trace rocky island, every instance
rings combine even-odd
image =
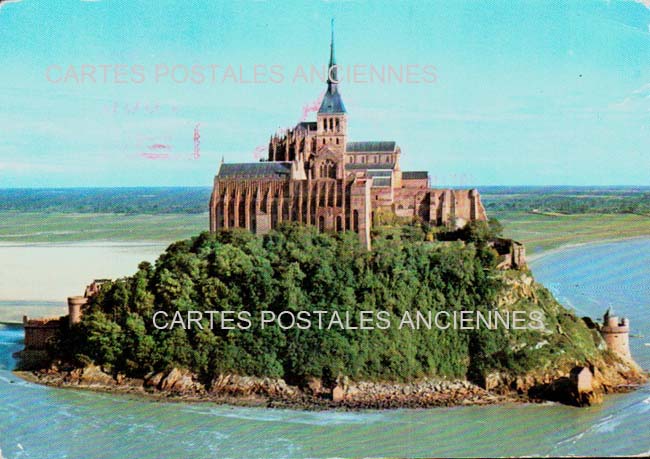
[[[632,360],[627,341],[630,323],[609,311],[601,324],[587,318],[579,318],[559,304],[544,287],[536,283],[519,256],[517,265],[504,262],[498,224],[476,221],[461,229],[447,230],[419,224],[386,225],[373,231],[373,248],[370,252],[354,233],[321,233],[315,228],[293,223],[285,224],[261,237],[239,229],[207,233],[171,245],[154,264],[142,263],[134,275],[113,281],[106,280],[90,285],[83,296],[69,299],[70,316],[49,320],[25,320],[26,344],[18,374],[30,380],[48,385],[147,395],[164,400],[197,400],[273,407],[361,409],[366,408],[426,407],[522,401],[556,401],[581,407],[599,402],[604,394],[630,390],[647,380],[647,376]],[[348,320],[301,327],[287,319],[299,313],[344,316]],[[157,322],[156,315],[195,317],[194,326]],[[237,326],[237,320],[212,323],[210,313],[245,317],[244,326]],[[456,321],[465,311],[497,321]],[[384,317],[388,326],[370,325],[369,317]],[[537,319],[515,327],[517,314]],[[419,322],[404,325],[404,317],[423,319]],[[273,314],[277,320],[264,324],[264,314]]]

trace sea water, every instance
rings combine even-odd
[[[553,404],[447,408],[441,409],[350,412],[311,412],[179,403],[163,403],[122,396],[44,387],[22,381],[9,372],[15,363],[10,354],[22,348],[22,328],[0,324],[0,448],[5,459],[26,458],[116,458],[294,458],[406,456],[621,455],[650,455],[650,385],[629,394],[609,396],[601,406],[579,409]],[[547,285],[562,302],[582,315],[599,317],[610,304],[621,314],[630,317],[632,324],[631,348],[636,360],[647,370],[650,366],[650,302],[650,239],[584,246],[552,253],[535,261],[532,267],[537,280]],[[4,303],[0,308],[17,306]]]

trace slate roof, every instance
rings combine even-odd
[[[357,153],[380,152],[387,152],[391,153],[395,151],[396,146],[396,142],[392,141],[364,141],[360,142],[348,142],[346,146],[346,153]]]
[[[366,174],[370,177],[391,177],[392,175],[392,170],[385,169],[383,170],[368,170]]]
[[[217,177],[229,179],[234,178],[244,179],[261,178],[286,178],[290,177],[291,169],[291,162],[260,162],[256,163],[226,163],[222,164]]]
[[[402,178],[405,180],[428,179],[430,177],[429,176],[428,172],[424,171],[405,171],[402,174]]]
[[[367,164],[355,163],[351,163],[346,165],[346,169],[351,170],[377,170],[394,169],[396,163],[376,163],[378,164],[373,163]]]
[[[372,186],[375,187],[390,187],[392,182],[390,177],[377,177],[373,179],[373,183]]]
[[[318,111],[319,114],[335,114],[346,113],[346,109],[340,94],[336,85],[330,85],[324,96],[323,100],[320,107]]]
[[[315,122],[301,122],[300,121],[299,126],[302,127],[307,130],[317,130],[317,122],[313,121]]]
[[[336,64],[334,42],[334,34],[333,21],[332,23],[330,50],[330,59],[328,69],[328,79],[327,81],[328,87],[318,112],[320,114],[338,114],[346,112],[340,93],[338,91],[338,79],[337,72],[338,68]]]

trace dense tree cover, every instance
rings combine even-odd
[[[132,187],[130,188],[75,188],[57,189],[53,188],[41,189],[0,189],[0,210],[27,212],[59,212],[92,213],[147,214],[168,214],[172,213],[195,214],[207,212],[211,189],[202,187]]]
[[[532,346],[515,346],[523,340],[534,344],[542,339],[539,331],[478,330],[400,329],[394,323],[388,330],[292,329],[285,331],[276,326],[260,328],[258,311],[336,311],[350,314],[356,325],[359,311],[389,311],[397,322],[405,311],[493,310],[505,276],[494,269],[494,255],[484,239],[495,230],[483,222],[468,227],[463,234],[467,241],[425,242],[426,227],[406,226],[376,234],[371,253],[362,248],[355,233],[319,234],[314,228],[291,224],[260,238],[242,230],[208,233],[172,244],[154,265],[142,263],[135,275],[109,283],[92,299],[80,325],[66,332],[58,348],[63,357],[82,363],[93,361],[117,372],[135,376],[176,367],[189,368],[208,381],[215,375],[227,372],[259,376],[282,377],[291,382],[300,382],[311,376],[329,381],[342,374],[358,380],[409,380],[425,376],[478,378],[489,370],[526,370],[548,352],[565,352],[568,344],[560,340],[534,355]],[[156,330],[151,319],[155,311],[178,311],[252,311],[253,327],[249,330],[210,328],[204,319],[205,328]],[[572,316],[557,319],[558,305],[549,297],[541,303],[553,328],[559,320],[577,324]]]

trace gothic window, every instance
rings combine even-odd
[[[340,130],[340,125],[339,120],[340,119],[336,118],[336,131],[339,132]]]
[[[339,142],[339,138],[336,138],[336,143],[338,146]]]
[[[238,214],[239,218],[238,226],[241,228],[246,228],[246,205],[243,195],[242,198],[240,202],[239,210]]]
[[[337,167],[335,163],[331,160],[327,160],[322,164],[321,169],[322,167],[321,177],[324,178],[336,178]]]
[[[353,215],[353,228],[355,232],[359,232],[359,212],[358,210],[354,210]]]
[[[251,231],[256,234],[257,226],[256,222],[255,205],[255,198],[253,197],[254,198],[250,199],[249,205],[250,227]]]

